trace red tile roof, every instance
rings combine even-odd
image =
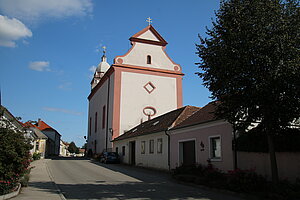
[[[46,129],[51,129],[55,131],[57,131],[43,121],[41,120],[39,120],[37,126],[38,129],[42,131]]]
[[[137,126],[126,132],[122,135],[114,139],[113,141],[121,140],[133,137],[150,134],[168,130],[170,128],[174,126],[175,126],[183,121],[188,118],[200,109],[199,107],[190,106],[186,106],[169,112],[163,115],[157,117],[151,120],[144,122]]]

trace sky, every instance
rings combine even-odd
[[[152,25],[168,43],[166,51],[175,62],[181,65],[184,74],[183,81],[183,105],[203,106],[211,101],[209,92],[202,84],[202,80],[194,73],[199,71],[195,63],[199,62],[199,58],[196,54],[195,44],[199,42],[198,34],[205,37],[206,27],[211,27],[212,22],[215,18],[215,12],[219,7],[219,0],[188,0],[184,1],[164,0],[96,0],[0,0],[0,72],[1,102],[14,116],[21,117],[23,122],[40,118],[60,133],[63,140],[69,142],[74,141],[77,146],[82,146],[85,141],[84,137],[87,133],[88,96],[91,90],[90,83],[95,67],[99,64],[102,53],[102,46],[106,46],[108,64],[113,64],[114,57],[125,54],[131,47],[128,39],[148,25],[146,20],[149,16],[153,21]]]

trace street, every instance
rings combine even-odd
[[[235,200],[242,199],[230,195],[186,185],[179,184],[174,181],[169,174],[163,172],[116,164],[101,164],[87,159],[79,158],[61,158],[50,160],[47,164],[52,177],[66,199],[194,199],[227,200]]]

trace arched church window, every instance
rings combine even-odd
[[[151,56],[149,55],[147,55],[147,64],[151,64]]]

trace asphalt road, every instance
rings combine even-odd
[[[170,200],[176,199],[227,200],[240,200],[242,198],[223,193],[186,185],[179,184],[171,178],[169,174],[161,172],[134,167],[116,164],[102,164],[85,159],[72,158],[67,158],[63,159],[54,159],[48,162],[48,167],[53,178],[58,187],[67,199],[149,199]]]

